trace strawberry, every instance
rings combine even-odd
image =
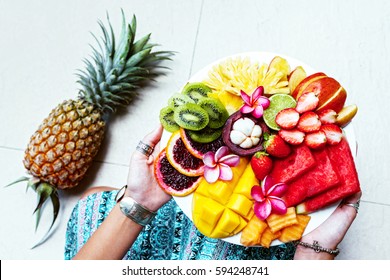
[[[257,179],[261,181],[271,172],[273,164],[272,160],[268,155],[267,153],[263,152],[257,152],[252,156],[251,161],[251,166],[254,173]]]
[[[321,126],[321,131],[324,132],[328,143],[331,145],[335,145],[339,143],[342,139],[343,135],[342,131],[340,127],[334,124],[326,124]]]
[[[305,133],[302,132],[297,129],[288,130],[282,129],[280,130],[279,130],[278,134],[283,140],[292,145],[298,145],[302,143],[303,143],[305,137]]]
[[[337,114],[334,110],[330,109],[327,109],[320,111],[318,114],[320,120],[322,124],[333,124],[336,122]]]
[[[286,129],[290,129],[294,128],[297,124],[299,120],[300,115],[299,114],[294,108],[288,108],[281,110],[276,116],[275,121],[280,127]]]
[[[291,147],[278,135],[276,134],[270,135],[266,133],[264,133],[263,137],[265,141],[263,145],[263,146],[268,154],[275,157],[281,158],[285,157],[289,155],[291,151]]]
[[[312,133],[306,134],[304,142],[308,147],[314,149],[318,149],[326,145],[327,141],[327,139],[325,133],[322,131],[318,131]]]
[[[321,122],[318,115],[316,113],[312,112],[307,112],[300,116],[300,118],[297,126],[298,130],[299,130],[303,132],[308,133],[314,132],[319,130],[321,126]]]
[[[317,95],[313,92],[308,92],[303,94],[298,98],[296,108],[295,108],[297,112],[302,114],[302,113],[315,110],[319,102],[319,99]]]

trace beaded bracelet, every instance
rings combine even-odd
[[[320,245],[318,241],[314,240],[313,244],[305,243],[307,242],[297,241],[295,246],[300,245],[304,247],[313,249],[316,253],[325,252],[330,254],[336,256],[340,253],[339,248],[334,249],[325,248]]]

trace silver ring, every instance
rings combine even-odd
[[[136,150],[140,152],[146,156],[148,157],[153,153],[154,149],[154,148],[147,144],[142,141],[140,141],[137,146],[136,149]]]
[[[355,203],[343,203],[342,205],[350,206],[354,208],[356,211],[356,213],[358,213],[360,205],[360,200],[359,200]]]

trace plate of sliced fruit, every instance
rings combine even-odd
[[[193,222],[199,231],[206,236],[245,246],[259,246],[268,247],[297,240],[316,228],[328,218],[343,198],[360,191],[360,187],[355,165],[356,142],[351,121],[357,111],[357,105],[346,105],[347,93],[337,80],[294,58],[273,53],[252,52],[238,54],[215,61],[198,72],[176,93],[172,95],[160,112],[160,121],[165,129],[161,143],[161,151],[155,162],[155,177],[162,189],[173,196],[178,205]]]

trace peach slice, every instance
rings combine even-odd
[[[301,239],[305,229],[311,218],[309,215],[296,215],[296,216],[298,223],[295,225],[283,228],[281,231],[281,235],[278,239],[283,242],[286,243],[292,241]]]
[[[254,215],[249,221],[245,228],[242,231],[240,242],[242,244],[245,246],[252,246],[259,245],[260,243],[261,237],[263,233],[268,226],[266,222],[262,221],[259,219]]]
[[[336,122],[339,126],[344,127],[349,123],[356,114],[358,110],[358,107],[354,104],[352,105],[350,105],[343,108],[341,110],[338,114],[336,120]]]
[[[272,232],[272,231],[268,226],[264,231],[262,235],[261,236],[260,241],[260,245],[266,248],[269,248],[272,241],[280,237],[281,233],[280,231],[276,232]]]
[[[298,66],[291,72],[288,78],[290,93],[294,92],[295,88],[297,87],[299,83],[307,77],[306,73],[303,67],[302,66]]]
[[[301,81],[296,87],[292,93],[292,96],[297,100],[305,90],[309,84],[313,82],[322,78],[327,77],[327,75],[321,72],[318,72],[308,76]]]

